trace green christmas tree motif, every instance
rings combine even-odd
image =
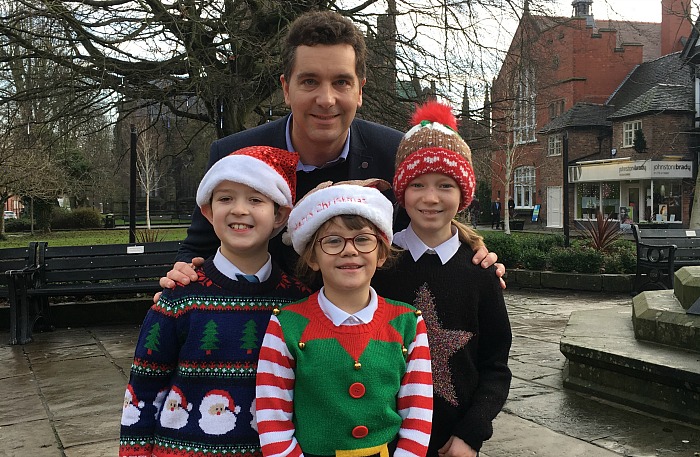
[[[255,321],[251,319],[245,324],[243,332],[243,336],[241,339],[242,344],[242,348],[247,350],[247,354],[251,354],[253,350],[259,348],[258,341],[258,334],[256,325]]]
[[[159,342],[160,334],[160,323],[154,323],[151,327],[146,338],[146,342],[144,346],[147,348],[147,354],[151,355],[153,351],[159,352],[159,348],[160,340]]]
[[[205,355],[210,355],[213,349],[217,349],[219,348],[217,344],[220,340],[217,338],[218,332],[218,327],[214,320],[210,320],[205,326],[204,334],[201,340],[202,344],[199,349],[205,350]]]

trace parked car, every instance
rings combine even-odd
[[[3,216],[4,219],[17,219],[17,218],[16,214],[12,211],[4,211]]]

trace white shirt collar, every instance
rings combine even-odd
[[[346,160],[349,153],[350,133],[350,129],[348,129],[348,134],[344,145],[339,156],[335,159],[327,162],[327,163],[320,167],[304,164],[299,159],[297,166],[297,171],[309,172],[320,168],[324,168],[340,161]],[[286,142],[287,150],[291,152],[296,152],[291,141],[291,131],[290,129],[293,115],[290,115],[286,124]]]
[[[369,303],[366,307],[354,314],[350,314],[337,307],[325,296],[323,286],[318,293],[318,303],[325,316],[329,318],[336,327],[343,325],[356,325],[367,324],[371,322],[375,313],[378,308],[378,300],[377,295],[374,289],[370,287],[370,299]]]
[[[444,266],[457,252],[461,244],[458,233],[455,227],[452,227],[452,237],[434,248],[428,247],[413,230],[411,224],[406,229],[394,235],[393,243],[398,246],[409,251],[415,261],[425,254],[437,254]]]
[[[219,247],[216,253],[213,262],[216,268],[223,274],[230,279],[237,280],[236,274],[244,274],[241,270],[222,254]],[[272,264],[270,255],[268,253],[268,259],[261,269],[256,272],[255,275],[261,283],[270,278],[272,268]]]

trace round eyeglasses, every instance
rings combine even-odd
[[[325,236],[317,240],[323,252],[329,255],[337,255],[344,251],[347,241],[350,241],[358,252],[366,254],[373,252],[378,247],[378,237],[374,234],[368,234],[364,233],[348,238],[335,235],[331,235]]]

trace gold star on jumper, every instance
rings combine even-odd
[[[422,312],[422,316],[426,324],[432,362],[433,384],[434,392],[454,406],[458,406],[458,402],[452,379],[452,375],[449,363],[449,358],[465,346],[474,335],[470,332],[459,330],[451,330],[443,328],[435,309],[435,300],[430,291],[428,286],[425,282],[418,290],[414,304]]]

